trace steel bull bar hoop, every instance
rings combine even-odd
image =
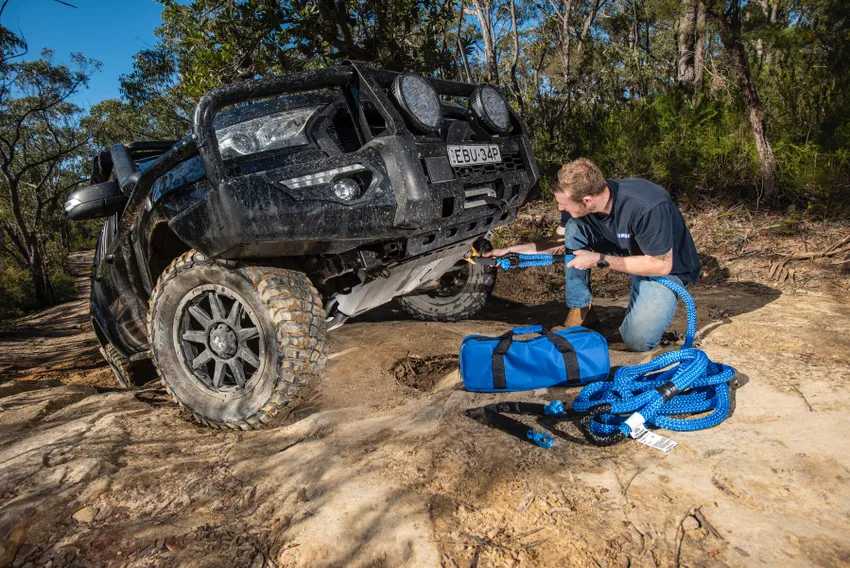
[[[214,126],[215,117],[224,108],[235,104],[273,96],[315,90],[320,88],[355,86],[371,91],[377,86],[385,88],[390,85],[398,73],[376,69],[354,64],[348,64],[315,71],[310,71],[252,81],[247,81],[220,86],[206,93],[199,101],[194,114],[194,135],[208,181],[216,188],[220,188],[227,178],[226,169],[220,153]],[[426,78],[439,93],[447,95],[469,96],[474,89],[474,85],[452,81]],[[370,92],[378,104],[382,113],[394,123],[403,125],[403,120],[384,93]]]
[[[271,96],[314,90],[322,88],[349,85],[354,79],[355,73],[353,68],[335,67],[314,71],[310,71],[253,81],[246,81],[220,86],[206,93],[199,101],[194,114],[194,136],[196,140],[201,161],[204,167],[207,178],[213,187],[220,189],[227,179],[226,169],[218,145],[218,141],[214,127],[214,120],[219,111],[228,106]]]
[[[413,136],[409,136],[405,120],[387,90],[400,73],[372,68],[354,61],[336,67],[226,85],[213,89],[203,96],[195,110],[194,131],[201,160],[210,186],[223,193],[229,184],[228,169],[222,159],[214,126],[216,115],[226,107],[258,99],[334,87],[339,88],[355,126],[361,148],[376,138],[399,136],[400,139],[381,147],[397,161],[395,168],[390,165],[390,171],[408,172],[408,176],[396,173],[392,183],[396,200],[396,209],[393,224],[398,229],[419,229],[425,221],[439,221],[439,213],[434,204],[434,194],[423,174],[417,180],[413,168],[419,168],[420,159]],[[447,96],[470,97],[476,89],[475,85],[441,79],[424,78],[439,94]],[[538,167],[532,158],[530,147],[519,118],[511,111],[515,138],[530,162],[529,167],[536,180]],[[384,122],[383,131],[374,133],[361,103],[365,98],[381,116]]]

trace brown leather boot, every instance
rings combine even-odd
[[[591,303],[589,306],[582,308],[570,308],[566,319],[563,325],[567,328],[577,326],[587,326],[599,321]]]

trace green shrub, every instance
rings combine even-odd
[[[50,281],[53,291],[54,297],[56,302],[62,302],[74,299],[77,295],[77,289],[73,278],[64,268],[53,272],[50,276]]]
[[[0,321],[21,316],[25,311],[35,306],[35,296],[30,273],[15,266],[6,265],[0,268]]]
[[[13,265],[7,264],[0,267],[0,320],[6,320],[19,317],[36,307],[34,288],[29,272]],[[75,299],[77,291],[73,277],[63,268],[58,268],[50,273],[50,282],[56,303]]]
[[[102,226],[103,226],[103,220],[98,219],[80,222],[75,222],[70,224],[70,246],[72,251],[77,251],[92,250],[96,248]]]
[[[654,95],[612,104],[575,104],[558,118],[556,101],[545,101],[529,110],[527,120],[534,150],[541,167],[541,197],[550,199],[552,181],[561,163],[582,156],[592,158],[608,177],[644,177],[662,185],[677,199],[692,202],[707,198],[755,202],[761,182],[760,163],[747,112],[735,96],[726,101],[703,95],[692,98],[675,86]],[[838,216],[850,214],[850,130],[849,126],[836,134],[837,149],[826,150],[816,141],[794,142],[792,131],[769,131],[778,167],[778,189],[781,202],[801,204],[811,214]]]
[[[831,152],[824,152],[818,145],[811,142],[799,145],[781,140],[774,148],[779,168],[780,181],[786,198],[803,206],[809,213],[826,216],[846,215],[850,214],[850,201],[847,196],[850,189],[850,149],[841,149]]]

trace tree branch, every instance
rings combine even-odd
[[[15,229],[15,227],[6,222],[0,224],[8,236],[10,241],[18,251],[24,261],[19,261],[23,269],[29,266],[29,254],[27,248]]]
[[[21,168],[17,175],[18,179],[25,173],[31,169],[52,161],[57,160],[73,153],[77,150],[85,145],[88,141],[88,139],[79,142],[73,145],[57,151],[43,159],[28,164]]]
[[[41,105],[29,109],[20,117],[15,120],[15,133],[9,145],[11,149],[9,162],[14,159],[14,149],[20,140],[21,130],[28,117],[33,114],[39,112],[45,112],[64,102],[77,91],[78,88],[83,82],[82,78],[72,82],[64,94],[46,102],[42,102]],[[41,92],[38,97],[39,101],[43,101]]]

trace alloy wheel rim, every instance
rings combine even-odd
[[[194,289],[180,302],[175,317],[173,342],[184,371],[204,388],[221,393],[230,393],[248,390],[262,373],[265,356],[264,335],[257,318],[244,299],[232,290],[216,285],[205,285]]]

